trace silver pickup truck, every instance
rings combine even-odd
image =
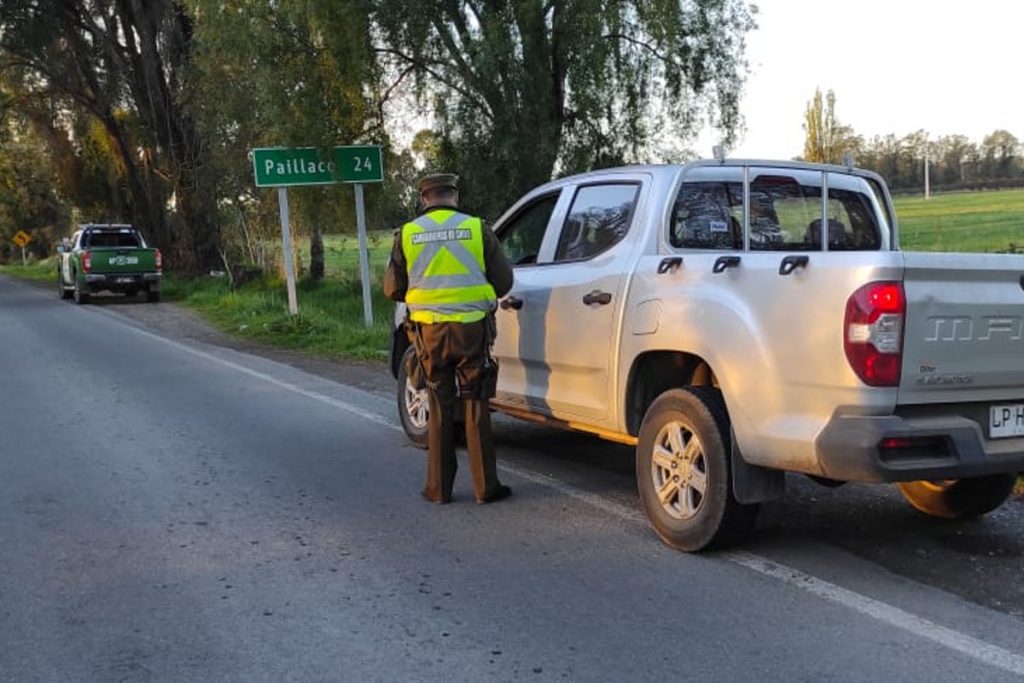
[[[737,541],[752,528],[759,504],[784,494],[784,472],[804,473],[829,486],[845,482],[896,483],[911,505],[933,517],[964,518],[991,512],[1011,495],[1017,473],[1024,471],[1024,256],[900,252],[896,217],[886,185],[878,174],[845,167],[769,161],[723,160],[668,166],[616,168],[553,181],[526,194],[493,226],[515,268],[515,288],[500,303],[495,353],[501,368],[495,410],[636,446],[636,475],[643,507],[658,535],[672,547],[692,551]],[[399,383],[399,411],[410,439],[424,444],[427,402],[406,381],[401,358],[409,343],[397,324],[392,362]]]

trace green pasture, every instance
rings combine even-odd
[[[900,227],[901,249],[917,251],[976,252],[1024,251],[1024,189],[963,192],[934,195],[927,201],[923,196],[901,197],[894,200]]]

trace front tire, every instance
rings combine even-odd
[[[426,389],[417,390],[410,382],[406,368],[415,351],[414,347],[410,346],[405,352],[399,364],[398,373],[397,401],[399,418],[404,431],[411,442],[420,449],[428,449],[429,421],[428,394]]]
[[[642,506],[658,536],[668,545],[676,549],[691,552],[729,545],[746,537],[752,529],[759,509],[758,505],[741,505],[734,496],[732,487],[730,422],[720,391],[709,387],[691,387],[667,391],[660,395],[648,409],[641,428],[636,452],[636,474]]]
[[[73,292],[69,291],[65,285],[61,268],[57,268],[57,272],[58,292],[61,300],[65,300],[69,299],[73,296]]]
[[[937,481],[916,481],[896,484],[902,495],[915,509],[929,516],[946,519],[968,519],[981,516],[1001,506],[1012,494],[1017,478],[1011,474],[1001,474],[968,479]]]

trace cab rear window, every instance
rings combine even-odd
[[[753,171],[749,189],[749,219],[747,236],[750,251],[823,251],[826,238],[828,251],[868,251],[881,249],[881,229],[869,185],[862,179],[830,172],[827,201],[822,201],[822,173],[818,171],[767,169]],[[672,246],[685,249],[738,251],[744,249],[744,194],[742,180],[737,178],[687,180],[682,184],[673,206],[669,227],[669,240]]]
[[[140,247],[141,245],[137,233],[125,231],[96,231],[87,233],[83,236],[82,247]]]
[[[869,198],[860,191],[829,186],[826,205],[827,230],[822,231],[822,188],[820,184],[820,173],[797,172],[792,175],[772,174],[760,174],[750,182],[750,250],[755,251],[819,251],[823,249],[822,232],[828,232],[828,251],[853,251],[876,250],[880,249],[880,233]]]

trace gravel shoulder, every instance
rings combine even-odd
[[[385,362],[376,363],[353,360],[342,360],[318,357],[236,337],[214,327],[199,314],[172,303],[145,304],[140,301],[130,301],[119,298],[101,296],[92,298],[90,305],[102,306],[146,326],[153,331],[175,339],[191,339],[259,356],[298,368],[312,374],[378,394],[391,396],[395,392],[394,380]]]

